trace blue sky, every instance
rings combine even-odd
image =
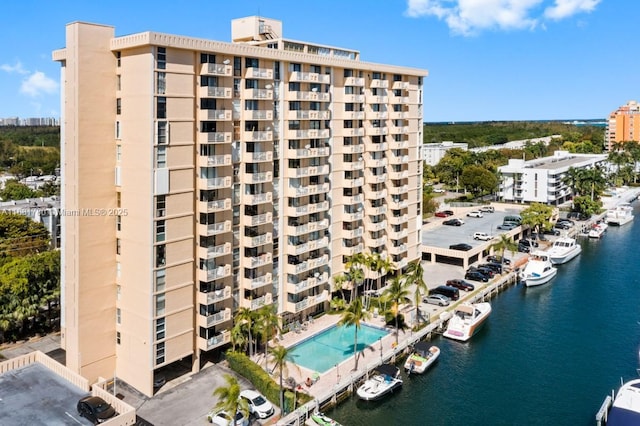
[[[258,14],[283,21],[284,37],[359,50],[363,61],[394,64],[427,69],[431,75],[425,80],[425,121],[541,120],[547,119],[601,118],[629,100],[638,98],[638,71],[640,67],[635,34],[640,13],[640,2],[633,0],[327,0],[321,2],[273,0],[192,0],[187,3],[171,1],[72,1],[28,0],[3,3],[0,31],[0,117],[21,117],[60,116],[59,65],[51,60],[51,51],[65,46],[65,25],[76,20],[115,26],[117,36],[149,30],[229,42],[231,19]]]

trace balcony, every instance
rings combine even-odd
[[[227,286],[222,289],[208,292],[198,292],[197,301],[200,304],[207,305],[211,305],[218,302],[231,298],[231,286]]]
[[[273,110],[244,110],[244,120],[262,120],[273,121]]]
[[[246,216],[246,221],[249,226],[255,226],[270,223],[272,222],[272,213],[270,212],[252,216]]]
[[[409,126],[393,126],[389,127],[389,133],[392,134],[400,134],[409,133],[410,131]]]
[[[365,99],[365,96],[361,94],[360,95],[354,94],[345,94],[343,97],[343,101],[346,103],[363,103]]]
[[[290,91],[288,97],[289,99],[305,101],[313,101],[330,102],[330,93],[323,93],[311,91]]]
[[[230,232],[232,227],[232,222],[229,220],[211,224],[198,224],[198,229],[199,235],[204,236],[211,236],[216,235],[227,232]]]
[[[226,308],[218,312],[210,315],[200,315],[198,321],[199,325],[206,327],[204,328],[209,328],[221,323],[231,320],[231,308]]]
[[[370,215],[377,215],[386,214],[387,212],[387,206],[383,205],[384,206],[374,207],[366,206],[366,213]]]
[[[247,307],[253,310],[259,309],[263,306],[271,304],[273,300],[271,293],[268,293],[260,297],[252,299],[241,298],[240,303],[241,307]]]
[[[199,201],[199,208],[200,212],[215,212],[227,210],[231,210],[231,199],[229,198],[213,201]]]
[[[336,150],[343,153],[360,154],[364,152],[364,146],[363,144],[360,144],[356,145],[345,145],[341,147],[336,147]]]
[[[309,185],[302,187],[295,188],[294,196],[299,197],[311,195],[328,192],[330,188],[329,182],[324,184]],[[289,189],[289,194],[291,194],[291,189]]]
[[[409,82],[399,81],[394,81],[392,85],[392,89],[397,90],[408,90],[409,88],[410,83]]]
[[[243,137],[244,141],[252,142],[269,141],[273,140],[273,131],[243,131]]]
[[[271,162],[273,159],[273,154],[272,150],[267,152],[244,152],[242,155],[242,161],[246,163],[250,163]]]
[[[366,114],[366,119],[368,120],[383,119],[387,119],[389,114],[385,111],[367,111]]]
[[[397,171],[399,172],[393,171],[389,171],[388,174],[389,174],[389,178],[393,180],[398,180],[407,179],[409,176],[409,172],[406,170],[402,171]]]
[[[366,95],[366,103],[371,104],[387,104],[389,100],[389,96],[375,95]]]
[[[249,173],[245,173],[246,181],[248,181],[248,183],[260,183],[271,182],[272,180],[272,172],[268,171],[267,172]]]
[[[393,165],[400,165],[405,164],[409,162],[409,156],[407,155],[401,156],[391,155],[389,158],[389,163]]]
[[[271,203],[273,199],[273,194],[270,192],[266,193],[254,194],[243,194],[242,198],[244,204],[255,205],[263,203]]]
[[[307,130],[288,130],[287,135],[288,133],[289,139],[307,139],[330,138],[330,129],[309,129]]]
[[[289,225],[287,228],[288,235],[293,236],[298,236],[306,234],[312,232],[325,229],[328,227],[329,223],[330,222],[326,219],[314,222],[309,222],[305,224],[294,226]]]
[[[207,97],[214,98],[231,99],[233,92],[232,88],[228,87],[223,87],[205,86],[199,88],[199,94],[202,99]]]
[[[384,142],[380,143],[366,142],[366,149],[369,151],[383,151],[388,149],[388,143]]]
[[[327,237],[322,238],[297,245],[292,245],[288,244],[286,248],[286,252],[290,254],[300,255],[300,254],[304,253],[320,248],[328,246],[329,241]]]
[[[364,78],[360,77],[346,77],[344,81],[344,86],[364,87],[365,82]]]
[[[231,266],[227,264],[226,265],[222,265],[208,269],[198,269],[198,277],[200,281],[209,282],[227,277],[231,275]]]
[[[386,189],[382,189],[384,190],[376,191],[366,191],[365,194],[366,199],[379,199],[383,198],[387,196],[387,192]]]
[[[255,247],[267,244],[271,244],[273,239],[273,234],[270,232],[264,232],[264,233],[253,237],[245,236],[242,237],[243,242],[244,246],[249,247]]]
[[[387,166],[387,159],[385,158],[381,158],[377,159],[373,158],[369,155],[365,156],[365,160],[367,168],[371,168],[382,167]]]
[[[389,118],[393,120],[400,119],[410,119],[408,111],[390,111],[389,114]]]
[[[230,65],[211,63],[202,64],[201,70],[201,74],[207,75],[228,76],[232,76],[232,66]]]
[[[201,121],[207,120],[214,121],[230,121],[232,118],[232,110],[221,110],[205,109],[201,109],[198,114]]]
[[[380,231],[386,229],[387,225],[387,221],[383,219],[383,221],[376,223],[371,223],[366,225],[366,229],[369,231],[373,232]]]
[[[346,239],[350,239],[363,236],[364,232],[364,228],[363,227],[359,227],[351,230],[345,230],[343,229],[340,233],[340,237]]]
[[[362,253],[364,249],[364,245],[361,243],[351,247],[343,246],[342,254],[345,255],[351,256],[358,253]]]
[[[330,147],[322,147],[320,148],[293,149],[288,149],[289,158],[296,158],[298,159],[314,157],[324,157],[330,154]]]
[[[365,173],[365,181],[369,184],[382,183],[386,181],[388,177],[386,173],[382,173],[377,175],[375,175],[372,173]]]
[[[367,136],[376,136],[387,135],[388,133],[388,128],[386,127],[376,127],[368,125],[366,126],[365,127],[365,132]]]
[[[328,300],[328,291],[325,290],[320,294],[312,296],[309,296],[298,302],[286,302],[287,310],[297,313],[302,311],[310,307],[323,303]]]
[[[286,177],[303,177],[308,176],[327,175],[329,172],[329,165],[324,165],[322,166],[314,166],[295,168],[287,168],[286,173]]]
[[[201,337],[198,338],[198,348],[205,351],[209,351],[224,345],[231,342],[230,338],[231,334],[229,330],[226,330],[212,337],[206,339]]]
[[[273,69],[265,68],[250,67],[245,69],[245,79],[266,79],[273,80]]]
[[[247,277],[242,278],[243,283],[242,284],[243,288],[249,288],[253,290],[268,285],[272,285],[272,273],[268,272],[256,278],[245,278]]]
[[[285,268],[289,270],[293,270],[293,274],[299,274],[309,270],[315,268],[326,265],[329,261],[329,258],[326,254],[320,257],[315,259],[309,259],[303,262],[294,265],[292,264],[286,264]]]
[[[198,247],[198,254],[201,259],[205,259],[210,260],[222,256],[231,254],[231,243],[226,243],[215,246],[205,247]]]
[[[342,204],[351,205],[357,204],[363,202],[364,200],[364,195],[362,194],[355,194],[357,195],[349,196],[343,196],[342,200]]]
[[[387,238],[388,237],[384,236],[376,239],[371,239],[367,238],[366,241],[368,247],[376,247],[385,246],[387,242]]]
[[[343,165],[342,169],[345,170],[351,170],[349,171],[358,170],[363,170],[365,164],[364,161],[354,161],[350,162],[343,162],[342,165]]]
[[[230,188],[232,183],[232,178],[229,176],[225,177],[211,178],[199,178],[200,184],[200,189],[211,189]]]
[[[229,153],[229,155],[221,155],[199,156],[198,159],[198,165],[202,167],[223,166],[232,166],[232,157]]]
[[[346,213],[348,212],[343,212],[341,216],[342,220],[346,222],[351,222],[361,220],[364,218],[364,212],[360,211],[356,211],[358,212]]]
[[[327,110],[321,110],[323,111],[315,110],[291,110],[287,112],[286,117],[290,120],[327,120],[331,118],[331,112]]]
[[[353,178],[351,179],[345,178],[342,186],[348,188],[353,188],[360,187],[364,185],[364,178],[360,177],[358,178]]]
[[[370,87],[373,88],[380,88],[385,89],[389,88],[389,82],[388,80],[378,79],[372,79],[370,82]]]
[[[363,111],[345,111],[340,113],[340,117],[341,119],[352,120],[364,120],[365,118],[365,112]]]
[[[328,273],[324,273],[316,277],[311,276],[304,280],[297,283],[293,283],[289,282],[286,283],[286,292],[296,294],[306,290],[317,286],[326,283],[328,279]]]
[[[232,143],[232,132],[199,132],[198,135],[198,142],[202,144],[221,143]]]
[[[393,230],[389,232],[388,233],[390,239],[394,239],[398,240],[407,237],[408,233],[408,231],[407,229],[403,229],[400,231],[396,231],[398,232],[393,231]]]
[[[261,99],[265,100],[269,100],[273,99],[273,90],[267,89],[244,89],[243,92],[244,99],[261,100]]]
[[[407,245],[405,244],[400,244],[402,245],[394,246],[388,246],[387,249],[390,254],[397,255],[404,253],[407,251]]]
[[[337,127],[334,131],[335,136],[350,137],[355,137],[364,136],[365,132],[363,127],[357,128],[341,128]]]
[[[294,82],[314,82],[326,84],[330,84],[330,75],[324,74],[305,72],[295,71],[290,74],[289,81]]]
[[[408,216],[409,215],[406,214],[399,216],[393,216],[388,218],[389,223],[392,225],[399,225],[404,224],[408,222]]]
[[[389,194],[394,195],[398,195],[407,193],[409,189],[408,185],[404,185],[396,187],[395,186],[388,188]]]
[[[272,262],[272,253],[265,253],[255,257],[245,257],[245,266],[253,269],[273,263]]]

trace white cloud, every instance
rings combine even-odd
[[[544,27],[544,18],[557,20],[566,18],[578,13],[591,12],[601,0],[555,0],[552,6],[550,0],[408,0],[406,14],[411,17],[434,16],[441,20],[445,21],[453,33],[464,35],[473,35],[485,30],[511,30],[532,29],[538,27]],[[540,17],[540,12],[545,2],[549,4],[544,10],[544,15]]]
[[[578,13],[586,12],[587,13],[592,12],[601,0],[555,0],[554,6],[548,7],[545,10],[544,14],[546,18],[558,20],[566,18]]]
[[[16,61],[15,65],[4,64],[0,65],[0,69],[8,73],[28,74],[28,71],[24,69],[22,64],[20,61]]]
[[[21,93],[34,97],[40,96],[42,94],[52,94],[57,92],[58,88],[58,83],[54,80],[48,77],[42,72],[36,71],[23,81],[20,88]]]

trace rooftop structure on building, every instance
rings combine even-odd
[[[62,205],[66,212],[99,209],[108,213],[102,216],[63,215],[62,280],[62,342],[68,366],[89,379],[116,375],[149,396],[153,391],[154,377],[177,360],[190,359],[194,372],[229,345],[234,314],[241,308],[253,310],[273,304],[284,322],[300,321],[328,310],[335,275],[343,274],[345,261],[354,254],[377,254],[391,261],[400,271],[420,256],[422,162],[418,152],[422,139],[424,70],[363,62],[356,50],[283,39],[281,21],[255,16],[232,21],[232,43],[151,32],[116,37],[114,27],[76,22],[67,26],[66,47],[52,54],[62,67],[61,81],[64,110],[62,116]],[[373,272],[367,278],[382,283]]]
[[[636,101],[632,100],[609,114],[605,136],[605,146],[610,151],[616,143],[631,141],[640,142],[640,104]]]
[[[0,126],[59,126],[59,119],[52,117],[39,117],[27,118],[11,117],[9,118],[0,118]]]
[[[606,162],[608,155],[600,154],[576,154],[565,151],[555,151],[553,156],[526,161],[519,159],[510,159],[507,165],[498,167],[500,179],[499,197],[504,201],[520,203],[530,203],[535,202],[553,205],[559,205],[571,199],[573,195],[570,187],[563,180],[570,168],[579,169],[592,168]]]

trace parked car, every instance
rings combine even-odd
[[[560,230],[553,228],[549,228],[551,229],[543,229],[542,233],[547,235],[551,235],[558,236],[561,234]]]
[[[237,412],[235,418],[235,422],[232,423],[232,418],[226,411],[222,410],[220,411],[213,411],[208,414],[207,418],[211,424],[212,423],[218,426],[249,426],[249,419],[244,416],[240,411]]]
[[[539,247],[539,243],[533,240],[527,239],[522,239],[518,241],[519,246],[520,245],[527,246],[531,248],[535,248]]]
[[[474,271],[467,271],[464,278],[468,280],[478,281],[483,282],[488,282],[489,278],[485,275],[478,271],[472,270]]]
[[[501,264],[497,263],[490,262],[488,263],[481,264],[477,267],[482,268],[487,268],[491,270],[496,274],[501,274],[503,269]]]
[[[575,212],[570,212],[567,216],[568,219],[574,219],[579,221],[583,221],[589,219],[589,216],[586,214],[581,212],[577,212],[573,211]]]
[[[432,294],[423,298],[423,302],[428,304],[432,304],[440,306],[448,306],[450,302],[450,300],[447,296],[440,294]]]
[[[518,252],[526,253],[530,253],[531,249],[531,247],[527,245],[519,244],[518,245]]]
[[[240,392],[240,398],[241,398],[247,401],[249,408],[249,412],[259,418],[264,419],[274,414],[274,408],[272,404],[261,394],[254,390],[244,390]]]
[[[450,219],[443,221],[444,226],[445,225],[454,226],[460,226],[464,224],[464,221],[460,220],[462,219],[452,218],[454,219]]]
[[[520,225],[518,225],[514,223],[504,223],[497,226],[497,229],[506,230],[511,230],[519,226]]]
[[[457,243],[459,244],[454,244],[449,246],[449,249],[456,250],[467,251],[472,249],[472,246],[468,244],[464,243]]]
[[[79,400],[77,404],[77,410],[80,416],[85,418],[95,424],[102,423],[113,417],[117,414],[114,408],[102,398],[97,396],[88,396]]]
[[[474,210],[467,213],[468,218],[469,217],[483,218],[483,214],[481,211],[477,210]]]
[[[459,299],[459,291],[457,288],[444,285],[441,285],[429,291],[429,295],[438,294],[444,295],[445,296],[454,301]]]
[[[452,279],[446,281],[446,285],[448,286],[457,288],[461,290],[468,291],[473,291],[475,287],[474,285],[464,280],[460,279]]]
[[[445,189],[441,188],[434,188],[433,191],[435,193],[445,193],[446,191]]]
[[[434,216],[439,217],[448,217],[453,215],[454,214],[453,211],[449,210],[443,210],[445,211],[440,211],[435,213]]]
[[[469,267],[467,271],[477,271],[483,274],[489,278],[490,279],[494,277],[495,273],[492,269],[484,267],[479,265],[480,266],[474,267],[475,266]]]
[[[497,255],[488,255],[486,259],[487,262],[500,263],[506,265],[510,265],[512,261],[508,258]]]
[[[494,238],[490,235],[484,232],[475,232],[473,235],[473,239],[476,240],[488,241]]]
[[[495,212],[495,208],[492,206],[483,206],[478,209],[482,212],[493,213]]]

